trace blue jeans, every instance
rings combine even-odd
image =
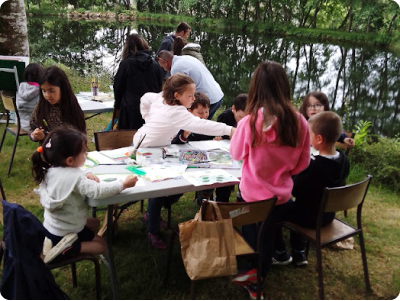
[[[154,234],[159,232],[160,230],[160,218],[161,210],[163,206],[167,208],[170,206],[174,203],[176,203],[183,194],[176,194],[178,195],[166,196],[167,197],[152,198],[148,199],[148,203],[147,208],[148,219],[147,224],[148,232]]]
[[[218,109],[219,108],[220,108],[222,104],[223,99],[222,97],[219,101],[210,105],[209,114],[208,120],[212,120],[213,117]]]

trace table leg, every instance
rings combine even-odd
[[[113,217],[114,205],[110,205],[108,206],[107,221],[107,228],[106,233],[108,249],[108,256],[109,270],[114,300],[118,300],[118,292],[117,281],[116,272],[113,253],[112,245],[113,235]]]

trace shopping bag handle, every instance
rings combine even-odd
[[[211,205],[213,209],[213,221],[221,220],[223,219],[222,216],[220,209],[216,203],[215,201],[205,201],[210,204],[212,204]],[[195,219],[199,221],[203,221],[203,206],[205,205],[202,205],[199,211],[196,215]]]

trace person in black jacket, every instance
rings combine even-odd
[[[145,122],[140,113],[140,99],[146,92],[153,92],[157,93],[161,91],[163,76],[162,70],[158,63],[152,58],[150,49],[147,43],[141,35],[137,34],[131,34],[127,36],[122,54],[122,60],[114,80],[114,93],[115,99],[114,110],[116,111],[114,115],[118,120],[118,129],[139,129]]]
[[[293,222],[307,228],[315,228],[318,212],[325,187],[337,187],[345,185],[345,181],[349,173],[349,163],[348,159],[340,150],[336,150],[335,145],[336,142],[342,132],[342,122],[339,116],[335,113],[331,111],[324,111],[313,116],[309,119],[310,135],[312,146],[319,151],[319,155],[315,156],[312,155],[309,167],[302,172],[293,177],[294,185],[292,194],[295,198],[294,202],[290,204],[284,220]],[[309,264],[305,255],[305,243],[304,239],[292,231],[290,239],[293,251],[293,261],[298,266]],[[281,230],[281,227],[277,234],[277,238],[275,244],[275,253],[272,264],[282,265],[291,262],[291,258],[286,252]],[[335,212],[327,212],[323,214],[322,226],[330,224],[333,220],[335,216]],[[282,260],[285,256],[287,260]]]

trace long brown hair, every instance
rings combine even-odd
[[[263,125],[257,131],[256,126],[258,115],[258,110],[263,107],[263,120],[272,115],[277,117],[277,125],[274,125],[277,135],[277,139],[276,143],[283,146],[287,146],[296,147],[298,142],[299,121],[297,114],[292,105],[291,100],[290,85],[285,71],[281,65],[272,61],[266,61],[259,64],[255,71],[251,81],[249,89],[246,109],[246,113],[250,114],[250,124],[252,135],[252,147],[262,144]]]
[[[150,48],[148,44],[144,38],[139,34],[129,34],[131,35],[127,35],[122,53],[122,59],[126,59],[129,55],[133,55],[137,53],[138,51],[149,50]]]
[[[58,67],[52,66],[45,69],[41,76],[39,83],[40,87],[45,81],[51,85],[59,87],[61,97],[60,101],[61,111],[61,120],[75,127],[82,132],[86,134],[86,125],[83,112],[72,89],[71,85],[64,71]],[[44,98],[43,93],[39,93],[39,100],[36,109],[37,126],[44,126],[42,119],[48,119],[48,114],[52,105]]]

